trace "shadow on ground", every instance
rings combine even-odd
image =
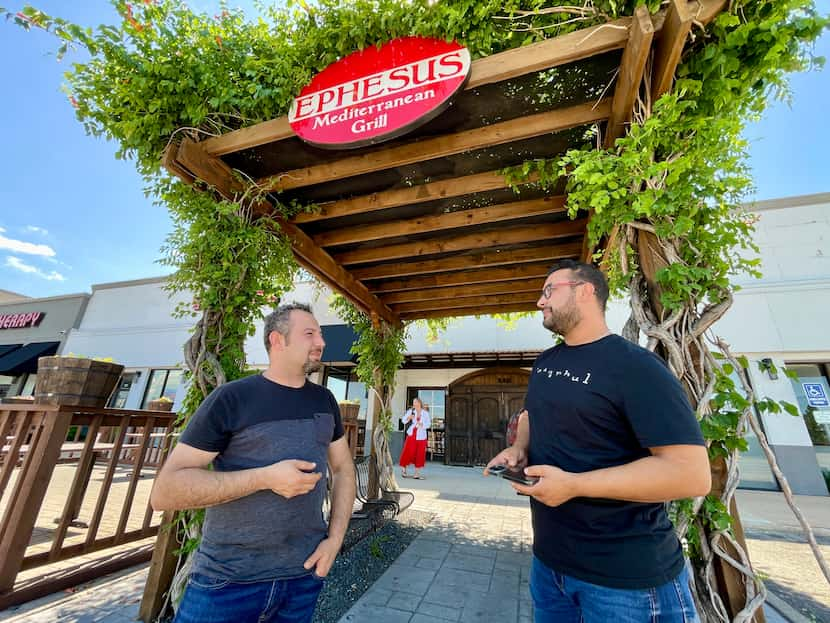
[[[830,622],[830,604],[823,604],[814,599],[812,596],[806,594],[791,586],[784,585],[772,579],[765,579],[764,583],[768,590],[787,603],[800,613],[804,615],[809,621],[820,622]]]

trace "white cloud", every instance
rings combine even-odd
[[[61,274],[55,271],[47,273],[32,265],[26,263],[19,258],[12,256],[7,256],[5,265],[9,267],[20,271],[29,274],[51,281],[65,281],[65,277]]]
[[[46,229],[36,226],[28,225],[30,226],[26,226],[25,231],[32,233],[37,233],[45,236],[49,233]]]
[[[19,240],[12,239],[2,235],[6,230],[0,226],[0,249],[11,251],[17,253],[21,253],[46,257],[52,257],[56,255],[55,251],[47,245],[31,243]]]

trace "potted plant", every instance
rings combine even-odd
[[[161,396],[160,398],[149,401],[146,409],[157,411],[172,411],[173,401],[169,398],[165,396]]]
[[[58,404],[97,407],[104,407],[119,379],[124,366],[115,363],[110,359],[95,359],[71,354],[67,356],[58,356],[40,357],[38,361],[37,381],[34,395],[36,403]]]
[[[360,403],[359,400],[352,399],[341,401],[338,404],[341,414],[341,419],[344,421],[357,421],[360,407]]]

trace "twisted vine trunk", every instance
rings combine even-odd
[[[714,391],[716,362],[704,340],[704,334],[732,306],[731,292],[723,291],[719,301],[702,306],[692,299],[669,314],[660,303],[660,289],[656,281],[656,273],[664,266],[684,262],[679,251],[682,240],[658,239],[651,224],[639,222],[627,224],[619,234],[620,257],[626,258],[625,247],[634,248],[639,271],[630,273],[632,323],[647,336],[647,348],[662,355],[673,373],[681,382],[699,419],[704,420],[712,415],[710,400]],[[700,536],[701,559],[694,564],[693,582],[696,601],[702,620],[707,623],[740,623],[764,617],[759,611],[765,596],[765,589],[751,568],[734,502],[734,495],[739,480],[737,468],[738,450],[732,450],[726,458],[713,464],[713,494],[723,503],[734,519],[733,530],[705,525],[700,513],[704,498],[694,500],[693,518],[685,518],[677,523],[678,536],[683,539],[693,524]],[[624,258],[622,270],[628,272]],[[629,334],[637,333],[629,327]]]
[[[392,390],[383,384],[382,373],[377,369],[374,374],[375,386],[371,388],[375,397],[372,433],[372,444],[371,453],[377,467],[378,483],[369,482],[370,492],[371,497],[377,497],[379,488],[390,490],[399,490],[394,473],[394,460],[390,453],[388,434],[391,424],[392,413],[391,406]]]

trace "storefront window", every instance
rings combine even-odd
[[[164,396],[175,402],[177,392],[181,384],[182,380],[183,372],[178,369],[169,370],[165,369],[156,369],[151,371],[150,377],[141,408],[146,409],[149,402]]]
[[[13,377],[2,375],[0,375],[0,399],[7,396],[9,394],[12,385],[14,381]]]
[[[125,408],[127,399],[131,388],[138,376],[138,373],[134,372],[130,372],[126,373],[123,373],[114,392],[113,393],[107,407],[121,409]]]
[[[36,385],[37,379],[37,374],[28,374],[25,382],[19,394],[19,395],[24,396],[33,396],[35,392]]]
[[[330,390],[338,402],[349,400],[357,400],[360,404],[360,408],[358,417],[365,418],[367,412],[368,398],[367,390],[364,384],[358,380],[353,367],[345,367],[327,366],[325,374],[324,386]]]
[[[798,378],[791,380],[798,403],[799,409],[803,416],[816,453],[818,463],[823,472],[830,472],[830,386],[828,382],[828,364],[787,364],[788,368],[796,373]]]

